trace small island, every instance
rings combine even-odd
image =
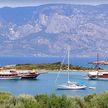
[[[53,63],[41,64],[21,64],[11,65],[0,67],[0,68],[6,70],[4,69],[9,69],[24,70],[34,70],[32,69],[36,70],[40,70],[53,71],[59,71],[60,70],[60,66],[62,71],[63,71],[67,70],[68,64],[62,64],[61,66],[61,62],[55,62],[57,63]],[[72,70],[76,71],[74,70],[79,71],[89,71],[89,70],[93,71],[97,70],[97,68],[93,67],[87,67],[75,65],[70,64],[69,67],[70,71],[74,71]],[[103,70],[104,69],[100,68],[98,69]]]
[[[45,69],[43,70],[48,70],[59,71],[60,70],[60,66],[62,70],[67,70],[68,64],[63,64],[61,65],[61,62],[57,62],[55,63],[41,64],[18,64],[14,67],[19,70],[19,69],[22,70],[27,70],[25,69],[30,70],[35,69],[40,70]],[[90,70],[97,70],[97,68],[93,67],[88,67],[80,66],[76,65],[78,66],[70,64],[69,66],[70,70],[83,70],[81,71]],[[98,69],[103,70],[101,68]]]

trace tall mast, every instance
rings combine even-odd
[[[99,60],[99,54],[97,52],[97,71],[99,71],[99,62],[98,64]]]
[[[69,67],[70,61],[69,60],[70,52],[70,48],[68,46],[68,82],[69,80]]]
[[[69,62],[70,50],[68,46],[68,69],[69,71],[69,66],[70,60]]]
[[[99,54],[97,52],[97,63],[99,60]]]
[[[99,54],[97,52],[97,61],[95,62],[97,62],[95,67],[97,68],[98,71],[99,66],[99,62],[98,64],[99,60]]]

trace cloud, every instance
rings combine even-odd
[[[18,7],[23,6],[34,6],[39,5],[39,4],[38,0],[0,0],[0,6],[3,7],[9,6],[10,7],[15,7],[20,6]]]
[[[35,6],[44,4],[53,3],[66,3],[71,4],[69,3],[74,4],[93,4],[91,5],[100,4],[108,4],[108,0],[0,0],[0,5],[1,7],[8,6],[14,7],[23,6]]]

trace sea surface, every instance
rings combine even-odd
[[[41,74],[37,79],[31,80],[0,80],[0,91],[3,91],[12,93],[14,95],[29,94],[29,95],[46,94],[53,94],[53,93],[57,95],[61,95],[74,96],[83,96],[94,93],[98,93],[102,92],[106,90],[108,90],[108,85],[107,87],[108,81],[96,80],[90,80],[84,77],[87,73],[85,72],[71,72],[70,75],[70,80],[73,81],[83,84],[87,86],[87,89],[83,90],[57,90],[57,86],[60,84],[62,84],[66,82],[67,80],[67,72],[61,72],[59,77],[57,78],[57,72],[50,72],[46,74]],[[94,90],[88,88],[91,87],[96,87],[96,89]],[[55,83],[56,77],[57,79],[57,80]]]
[[[42,74],[37,77],[37,79],[29,80],[0,80],[0,91],[4,91],[12,93],[14,95],[27,94],[31,95],[44,94],[50,94],[55,93],[53,94],[61,95],[63,94],[69,96],[83,96],[94,93],[98,93],[102,92],[106,90],[108,90],[108,85],[107,87],[108,81],[98,80],[90,80],[85,77],[87,74],[87,72],[83,72],[77,71],[79,72],[70,72],[70,80],[73,81],[78,82],[87,86],[87,89],[83,90],[57,90],[57,86],[66,82],[67,80],[67,72],[60,72],[58,79],[57,76],[58,72],[54,72],[52,71],[45,74]],[[3,65],[20,64],[26,63],[27,64],[47,63],[51,63],[55,62],[62,61],[63,58],[55,58],[57,57],[50,58],[46,58],[40,57],[42,58],[26,57],[0,57],[0,64]],[[96,59],[94,58],[71,58],[70,61],[71,65],[72,64],[83,66],[91,66],[91,65],[87,63]],[[88,88],[91,87],[96,87],[96,89],[94,90]],[[66,60],[65,63],[67,63]],[[56,79],[57,77],[57,81]],[[106,67],[107,69],[107,66]]]

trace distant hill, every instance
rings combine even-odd
[[[48,5],[43,5],[35,7],[27,7],[11,8],[7,7],[3,8],[0,8],[0,55],[6,55],[35,56],[59,56],[64,55],[66,47],[69,46],[71,47],[71,55],[76,56],[86,57],[87,56],[95,56],[98,51],[102,56],[107,56],[108,50],[108,5],[99,5],[95,6],[83,5],[58,4],[46,4]]]

